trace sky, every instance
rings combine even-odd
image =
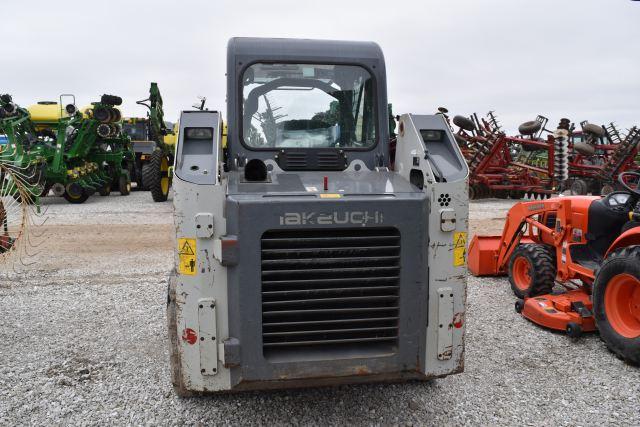
[[[199,96],[207,96],[207,108],[225,112],[226,46],[230,36],[282,37],[376,41],[382,48],[386,59],[389,101],[393,103],[395,113],[431,114],[440,106],[446,106],[452,114],[484,114],[493,109],[507,131],[515,133],[518,125],[541,114],[555,123],[562,117],[601,124],[613,122],[623,129],[640,123],[640,0],[463,0],[373,1],[323,0],[318,2],[246,0],[127,0],[86,1],[68,0],[63,2],[21,0],[3,1],[0,31],[0,93],[11,93],[18,104],[27,105],[43,100],[57,100],[61,93],[73,93],[81,107],[107,93],[122,96],[125,116],[144,116],[145,110],[134,102],[147,97],[149,82],[159,83],[168,120],[177,120],[180,110],[190,109]]]

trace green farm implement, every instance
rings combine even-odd
[[[0,163],[16,170],[20,170],[25,177],[26,190],[32,200],[45,196],[51,191],[58,196],[62,196],[71,203],[82,203],[97,191],[104,196],[108,195],[114,187],[123,195],[128,195],[131,188],[130,173],[134,157],[129,138],[122,131],[121,123],[122,118],[117,106],[122,103],[121,97],[103,94],[99,102],[94,103],[80,112],[72,102],[63,107],[63,99],[72,95],[62,95],[59,102],[41,102],[27,109],[17,106],[8,95],[2,95],[0,102],[0,134],[4,134],[7,140],[0,153]],[[17,190],[8,190],[15,197],[21,197]]]

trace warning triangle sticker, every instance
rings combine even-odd
[[[465,234],[459,233],[458,236],[457,240],[454,244],[454,247],[458,248],[460,247],[464,247],[466,244],[466,239],[464,235]]]
[[[181,249],[180,250],[179,254],[182,255],[193,255],[195,254],[191,246],[190,246],[188,241],[185,241],[185,242]]]

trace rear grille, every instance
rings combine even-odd
[[[276,157],[280,167],[285,170],[318,170],[335,171],[344,170],[347,166],[347,159],[345,153],[334,150],[328,150],[307,149],[304,151],[295,151],[292,149],[285,149],[280,151]]]
[[[285,162],[284,167],[285,170],[303,170],[307,169],[307,156],[305,152],[286,152],[281,155],[284,159]]]
[[[262,286],[262,325],[263,347],[265,352],[309,348],[315,350],[357,345],[359,349],[367,345],[393,344],[397,341],[399,308],[400,236],[398,230],[393,228],[357,228],[355,229],[273,230],[264,233],[261,240]]]

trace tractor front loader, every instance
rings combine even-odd
[[[613,192],[604,197],[588,196],[576,196],[560,197],[542,201],[521,202],[513,206],[509,212],[501,236],[474,236],[469,248],[469,271],[476,276],[493,275],[507,275],[513,292],[518,298],[515,307],[524,317],[541,326],[555,330],[566,331],[569,336],[578,337],[582,332],[598,330],[607,347],[621,358],[640,365],[640,188],[640,172],[622,172],[619,177],[619,183],[625,190]],[[554,289],[556,283],[562,290]]]

